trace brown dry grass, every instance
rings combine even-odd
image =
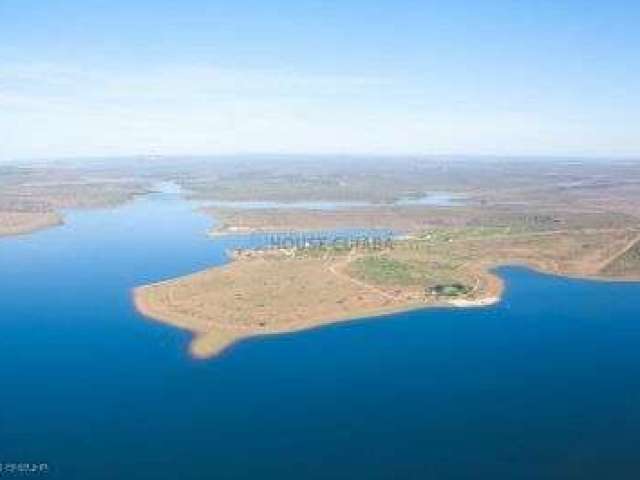
[[[147,191],[140,182],[116,182],[109,180],[95,181],[97,180],[86,181],[79,179],[71,181],[60,174],[53,173],[45,179],[41,178],[42,172],[36,174],[20,176],[11,181],[0,182],[0,236],[28,233],[41,229],[61,224],[63,220],[59,210],[67,208],[102,208],[118,205],[131,199],[136,195]]]
[[[239,259],[227,265],[183,278],[137,289],[134,296],[138,309],[146,315],[193,332],[197,336],[190,349],[195,356],[204,357],[217,353],[236,340],[253,335],[288,332],[354,317],[406,308],[413,300],[407,296],[395,297],[351,280],[348,276],[342,274],[346,259],[342,257],[313,257],[305,258],[283,255],[273,256],[259,256]],[[421,298],[414,298],[415,305],[421,305]]]
[[[8,212],[0,211],[0,236],[6,236],[30,233],[42,229],[61,224],[62,220],[61,216],[55,212]]]
[[[217,354],[237,340],[251,336],[295,331],[342,320],[396,311],[452,303],[475,305],[500,295],[503,283],[488,271],[500,264],[524,264],[540,270],[566,275],[600,277],[602,269],[626,250],[639,231],[631,229],[616,229],[522,233],[504,233],[494,230],[448,229],[396,243],[394,248],[375,252],[354,250],[347,254],[329,252],[310,254],[286,251],[245,254],[224,266],[181,278],[136,289],[134,296],[138,309],[147,316],[190,331],[196,334],[190,348],[195,357],[207,357]],[[409,265],[413,274],[399,278],[392,275],[376,282],[355,267],[360,260],[373,257],[389,258],[391,265]],[[472,288],[471,292],[453,303],[429,294],[426,286],[457,281]]]

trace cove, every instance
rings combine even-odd
[[[502,302],[487,308],[421,310],[333,325],[299,333],[245,340],[210,361],[194,361],[187,353],[188,334],[140,317],[132,307],[131,288],[225,263],[225,251],[259,239],[228,236],[207,238],[210,221],[174,192],[151,194],[116,209],[67,212],[65,225],[31,235],[0,239],[0,462],[47,462],[51,469],[46,478],[65,479],[330,479],[621,478],[638,478],[640,471],[640,284],[567,279],[513,267],[498,269],[507,286]]]

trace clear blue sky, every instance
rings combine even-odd
[[[640,7],[639,1],[482,1],[252,1],[78,1],[0,0],[0,159],[54,156],[248,152],[449,153],[637,156],[640,152]]]

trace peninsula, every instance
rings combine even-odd
[[[0,237],[30,233],[64,223],[63,209],[76,208],[102,208],[114,206],[127,202],[136,196],[148,192],[150,183],[146,178],[134,178],[130,172],[113,169],[105,169],[102,164],[85,166],[47,165],[0,166]]]
[[[228,264],[182,277],[134,289],[134,304],[146,317],[193,332],[192,355],[203,358],[218,354],[234,342],[252,336],[296,331],[329,323],[417,308],[483,306],[499,300],[503,284],[491,271],[496,265],[521,264],[554,274],[615,280],[640,280],[640,162],[632,161],[493,159],[408,158],[374,162],[366,158],[323,157],[263,158],[255,165],[245,159],[182,159],[178,169],[174,158],[158,159],[124,159],[120,162],[90,162],[80,165],[8,166],[0,169],[0,236],[25,233],[63,223],[63,209],[105,207],[119,204],[152,190],[157,183],[173,182],[198,210],[212,218],[211,241],[223,241],[222,236],[264,236],[272,233],[315,236],[345,231],[350,240],[377,230],[394,231],[392,241],[374,245],[330,242],[274,245],[259,241],[250,249],[231,251]],[[452,198],[457,201],[428,201]]]
[[[417,308],[445,306],[484,306],[498,301],[502,288],[501,280],[491,273],[491,268],[503,264],[525,264],[543,271],[566,275],[610,278],[622,269],[617,264],[625,264],[624,275],[640,276],[637,252],[640,248],[640,230],[555,231],[532,233],[514,233],[506,229],[433,229],[412,237],[396,241],[388,248],[372,251],[366,248],[340,248],[252,250],[236,252],[227,265],[177,279],[138,288],[134,293],[136,307],[147,316],[190,331],[195,335],[189,351],[196,357],[206,358],[217,354],[236,341],[252,336],[296,331],[334,322]]]

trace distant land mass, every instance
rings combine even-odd
[[[200,357],[212,356],[239,339],[254,335],[293,331],[342,320],[428,306],[481,306],[498,300],[503,285],[489,270],[502,264],[525,264],[543,271],[572,276],[624,280],[640,279],[640,161],[612,161],[593,159],[538,159],[422,157],[391,158],[294,156],[273,155],[175,159],[168,157],[23,164],[0,168],[0,236],[27,233],[62,223],[65,209],[108,208],[155,191],[168,192],[192,201],[195,209],[210,216],[212,241],[223,236],[264,236],[249,248],[229,252],[230,264],[184,277],[138,288],[132,296],[141,313],[195,333],[191,353]],[[269,234],[315,237],[343,231],[351,244],[270,244],[264,240]],[[388,243],[374,248],[352,240],[381,231],[393,232]]]

